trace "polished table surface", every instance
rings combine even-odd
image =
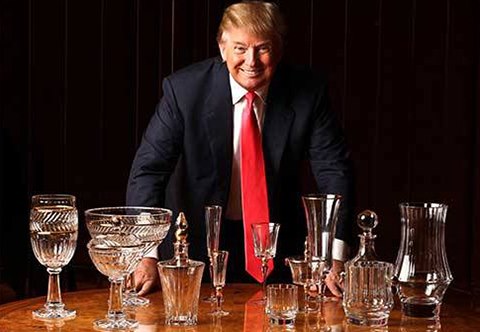
[[[261,307],[250,304],[252,299],[261,295],[259,291],[260,286],[255,284],[232,284],[225,287],[225,301],[223,307],[231,314],[215,321],[208,313],[211,309],[211,304],[200,302],[198,325],[193,327],[168,327],[164,325],[163,301],[161,291],[146,296],[151,299],[151,304],[147,307],[130,310],[126,313],[139,321],[140,327],[134,331],[200,331],[222,332],[227,331],[286,331],[269,325]],[[447,297],[442,308],[440,323],[433,325],[422,319],[407,319],[400,314],[398,302],[391,314],[388,326],[383,328],[369,328],[350,325],[346,323],[342,307],[340,301],[331,301],[324,304],[322,314],[310,314],[306,317],[302,314],[298,314],[295,328],[288,331],[414,331],[480,331],[480,315],[469,308],[469,302],[460,295],[456,295],[447,291]],[[42,306],[45,301],[44,297],[28,299],[4,304],[0,306],[0,331],[93,331],[92,322],[96,319],[103,318],[107,311],[108,289],[94,289],[63,294],[63,300],[68,308],[77,310],[77,317],[72,320],[49,323],[33,319],[31,311]],[[207,296],[210,291],[209,286],[205,284],[202,288],[201,298]]]

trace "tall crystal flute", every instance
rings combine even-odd
[[[145,245],[140,239],[133,235],[122,234],[109,234],[92,239],[87,245],[91,259],[98,271],[108,277],[110,282],[109,308],[105,319],[95,320],[93,324],[95,328],[103,330],[131,330],[139,326],[137,320],[127,319],[123,310],[122,289],[124,278],[136,268],[142,258]]]
[[[261,259],[262,263],[262,280],[263,298],[261,302],[265,304],[266,296],[266,283],[268,268],[268,261],[274,258],[276,254],[277,244],[280,224],[276,223],[255,223],[251,225],[252,229],[254,246],[254,252],[256,257]]]
[[[32,203],[30,213],[30,224],[29,222],[31,244],[36,258],[40,263],[46,267],[49,274],[47,300],[43,308],[35,310],[32,313],[35,318],[44,319],[61,319],[72,318],[76,316],[76,311],[66,309],[62,301],[59,275],[63,267],[69,263],[75,251],[78,234],[78,214],[75,204],[75,197],[71,195],[53,194],[55,195],[36,195],[32,197]]]
[[[226,251],[212,251],[213,281],[213,285],[215,288],[215,309],[211,313],[212,315],[217,316],[225,316],[230,313],[222,309],[223,295],[223,287],[225,286],[227,266],[229,253]]]
[[[325,283],[325,278],[331,268],[332,252],[332,245],[335,235],[338,212],[342,196],[334,194],[310,194],[302,197],[307,224],[308,236],[307,235],[308,246],[310,253],[308,259],[313,260],[319,260],[321,264],[311,264],[313,279],[319,291],[319,301],[327,301],[324,295]]]
[[[144,245],[143,250],[143,256],[162,242],[167,234],[170,227],[172,211],[166,209],[151,207],[139,207],[122,206],[118,207],[103,207],[86,210],[85,213],[86,224],[90,235],[94,238],[110,234],[132,234],[139,238]],[[129,274],[131,279],[127,286],[125,292],[124,304],[131,306],[143,306],[149,304],[149,299],[139,296],[134,288],[133,271]]]
[[[216,299],[216,292],[214,284],[213,263],[212,257],[212,253],[219,250],[219,241],[221,225],[222,210],[222,206],[213,205],[205,206],[206,239],[207,237],[207,252],[209,259],[209,270],[210,276],[212,283],[212,291],[210,296],[203,299],[202,301],[215,303]]]

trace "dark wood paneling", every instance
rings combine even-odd
[[[355,190],[359,209],[371,208],[375,209],[372,198],[374,176],[376,167],[374,158],[377,140],[378,112],[377,97],[379,81],[378,68],[379,55],[380,11],[380,0],[368,0],[361,3],[354,1],[346,1],[346,17],[347,21],[345,40],[346,74],[344,116],[345,130],[350,143],[357,177]]]
[[[47,2],[31,1],[30,31],[31,83],[30,107],[31,105],[30,126],[32,127],[31,150],[33,164],[29,165],[30,180],[33,184],[32,189],[34,193],[49,191],[65,192],[65,169],[64,165],[66,149],[65,104],[65,62],[66,6],[67,2],[60,0]]]
[[[86,243],[89,238],[88,233],[84,224],[83,211],[87,208],[99,205],[101,189],[92,192],[91,188],[97,188],[105,174],[101,173],[102,165],[103,107],[102,88],[102,22],[104,10],[103,1],[90,0],[81,2],[67,1],[67,9],[66,48],[65,52],[66,66],[66,106],[65,110],[66,126],[66,143],[68,147],[65,154],[66,191],[77,196],[77,206],[80,212],[80,232],[76,252],[71,264],[73,266],[89,264],[90,260],[86,248]],[[85,19],[88,16],[88,25]]]
[[[377,250],[385,260],[394,261],[399,247],[400,233],[400,220],[398,203],[409,200],[409,168],[410,164],[409,153],[409,143],[411,127],[409,123],[412,112],[410,95],[413,89],[412,79],[413,67],[413,30],[414,20],[412,16],[413,8],[412,1],[393,2],[389,1],[382,1],[381,15],[380,58],[378,94],[376,102],[378,110],[377,116],[374,164],[375,173],[372,179],[372,196],[374,207],[380,218],[380,223],[378,227]]]
[[[343,123],[345,117],[344,110],[345,86],[346,80],[345,76],[346,72],[346,68],[345,63],[346,59],[346,46],[345,42],[346,24],[346,0],[344,1],[316,1],[312,2],[313,17],[315,18],[312,23],[312,33],[311,54],[312,66],[316,71],[324,72],[327,76],[329,84],[329,93],[331,100],[332,109],[338,114],[339,120]]]

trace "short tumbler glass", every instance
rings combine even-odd
[[[288,327],[293,327],[295,323],[295,319],[298,312],[298,286],[290,284],[269,284],[266,289],[266,301],[267,301],[265,310],[271,325],[280,325]]]
[[[345,281],[343,301],[343,306],[348,323],[356,325],[377,326],[385,326],[388,322],[389,315],[392,309],[394,304],[392,288],[393,264],[379,261],[357,261],[355,262],[347,262],[345,265]]]

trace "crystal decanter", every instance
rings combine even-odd
[[[371,231],[378,225],[378,218],[374,211],[366,210],[358,214],[357,221],[358,226],[362,229],[363,233],[359,235],[360,239],[360,245],[357,255],[351,260],[345,263],[345,280],[343,302],[343,306],[348,323],[356,325],[377,326],[383,326],[387,325],[390,312],[394,305],[392,289],[393,264],[386,262],[378,261],[374,246],[374,241],[376,237]]]
[[[205,264],[203,262],[192,260],[188,257],[188,249],[189,243],[187,242],[188,232],[188,224],[184,215],[181,211],[176,222],[175,240],[174,247],[174,257],[170,260],[157,263],[160,277],[165,310],[165,321],[166,325],[182,326],[197,325],[197,320],[199,299],[202,276]]]

